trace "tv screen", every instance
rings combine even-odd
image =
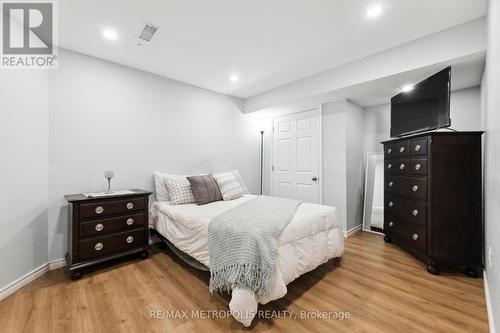
[[[451,67],[449,67],[419,83],[411,90],[407,92],[403,92],[391,98],[391,137],[396,137],[408,134],[426,131],[444,127],[448,127],[451,125],[450,114],[450,95],[451,73]]]

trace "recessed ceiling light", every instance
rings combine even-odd
[[[366,12],[366,16],[369,18],[374,18],[380,16],[383,10],[382,6],[378,5],[374,5],[374,6],[368,8]]]
[[[118,35],[116,31],[109,29],[104,29],[102,32],[103,37],[109,40],[114,41],[118,39]]]
[[[237,75],[233,74],[234,75],[231,75],[229,79],[231,82],[235,83],[239,81],[239,77]]]
[[[410,91],[414,89],[414,86],[411,84],[408,84],[404,85],[401,89],[402,92],[406,92],[405,93]]]

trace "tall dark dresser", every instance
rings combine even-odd
[[[439,275],[441,267],[450,267],[463,269],[465,274],[475,278],[483,266],[482,179],[481,132],[432,132],[383,142],[385,154],[384,225],[385,240],[396,244],[425,262],[429,273]]]

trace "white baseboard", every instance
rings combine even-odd
[[[53,270],[67,266],[66,265],[66,259],[64,258],[59,259],[50,261],[49,260],[48,266],[49,264],[49,270]]]
[[[0,289],[0,300],[1,300],[7,297],[36,279],[49,271],[49,265],[50,264],[46,263],[28,273]]]
[[[495,333],[495,327],[493,313],[492,304],[489,289],[487,275],[486,271],[484,269],[483,274],[484,287],[487,312],[488,316],[489,326],[490,333]]]
[[[63,257],[62,259],[53,260],[38,267],[17,279],[4,287],[0,289],[0,300],[4,299],[15,292],[43,275],[49,271],[66,266],[66,261]]]
[[[359,225],[355,227],[350,229],[351,230],[344,231],[344,238],[347,238],[351,236],[360,231],[361,231],[362,227],[362,225]]]

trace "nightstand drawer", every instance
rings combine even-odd
[[[81,239],[85,238],[96,237],[101,235],[105,235],[110,233],[114,233],[143,226],[146,224],[146,218],[144,213],[137,213],[122,216],[95,220],[87,222],[82,222],[80,225],[80,237]]]
[[[79,246],[80,260],[85,260],[94,258],[120,251],[136,248],[137,247],[146,245],[146,232],[143,228],[130,231],[123,232],[107,236],[106,236],[79,241]]]
[[[135,197],[131,198],[116,200],[104,201],[93,203],[89,203],[81,204],[80,209],[80,218],[84,219],[87,218],[99,218],[99,217],[126,213],[136,211],[143,210],[145,206],[145,201],[143,197]]]

